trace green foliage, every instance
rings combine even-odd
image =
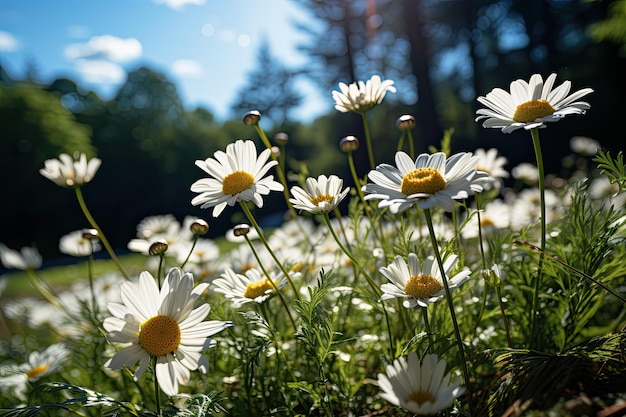
[[[623,56],[626,56],[626,0],[613,0],[609,6],[609,13],[606,18],[589,26],[588,31],[591,36],[597,41],[610,41],[614,42],[620,46],[620,51]]]
[[[598,163],[598,168],[601,169],[603,174],[607,176],[612,183],[617,183],[621,193],[626,189],[626,164],[625,166],[622,152],[619,152],[617,156],[614,158],[610,155],[610,151],[605,152],[598,148],[597,154],[593,161]]]

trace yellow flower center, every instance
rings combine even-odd
[[[168,316],[159,315],[153,317],[142,323],[139,334],[138,339],[141,346],[150,356],[157,357],[163,356],[176,350],[180,344],[181,340],[181,333],[180,328],[176,320]]]
[[[254,177],[247,172],[240,170],[232,173],[228,175],[224,178],[222,188],[222,192],[226,195],[234,195],[239,193],[249,188],[253,185],[254,181]]]
[[[480,225],[482,228],[486,228],[494,226],[496,224],[489,218],[481,218]]]
[[[329,195],[325,194],[326,195],[320,195],[310,198],[310,202],[314,205],[318,207],[321,202],[325,202],[330,203],[333,201],[333,197]]]
[[[539,118],[541,118],[552,114],[556,111],[547,100],[532,100],[518,105],[513,116],[513,121],[524,123],[532,122]]]
[[[423,193],[432,194],[445,188],[446,183],[445,180],[439,171],[433,168],[418,168],[404,175],[402,180],[401,189],[402,193],[408,196],[417,193]]]
[[[419,275],[410,277],[405,286],[404,290],[407,295],[420,299],[427,298],[433,296],[442,290],[443,286],[430,274],[421,274]]]
[[[265,279],[247,284],[244,294],[246,298],[254,299],[260,296],[265,295],[267,291],[274,288],[266,277]]]
[[[48,365],[44,364],[43,364],[37,366],[26,372],[27,379],[33,379],[48,371]]]
[[[417,390],[410,393],[405,402],[414,402],[421,406],[423,404],[426,402],[435,403],[436,399],[432,394],[426,391],[421,390]]]

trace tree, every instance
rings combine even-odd
[[[257,64],[254,70],[249,73],[246,85],[238,91],[237,96],[231,107],[233,112],[238,116],[242,116],[247,112],[255,109],[261,112],[262,116],[268,118],[272,121],[274,126],[280,126],[288,120],[289,112],[301,103],[302,97],[295,89],[293,83],[297,73],[287,68],[276,58],[272,56],[268,42],[263,40],[257,55]]]

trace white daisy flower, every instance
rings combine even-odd
[[[159,238],[165,235],[170,235],[176,233],[180,230],[180,224],[172,214],[167,214],[163,215],[159,215],[149,216],[141,220],[137,227],[137,237],[143,239],[155,239],[155,236]]]
[[[418,156],[415,162],[404,151],[396,152],[395,160],[397,167],[387,164],[379,165],[367,175],[369,180],[373,182],[365,185],[362,190],[369,194],[365,196],[365,200],[380,199],[379,208],[388,207],[392,213],[397,213],[406,209],[416,203],[423,209],[439,206],[448,211],[452,211],[454,207],[454,200],[469,198],[470,193],[483,191],[482,185],[488,178],[487,174],[476,170],[478,158],[470,153],[458,153],[448,158],[442,151],[431,155],[425,153]]]
[[[0,242],[0,260],[3,266],[10,269],[27,270],[31,270],[40,268],[42,264],[42,258],[37,249],[33,247],[23,247],[19,252],[9,248]]]
[[[340,91],[333,91],[332,96],[335,102],[335,109],[341,112],[351,112],[364,113],[382,102],[387,92],[395,93],[394,80],[386,80],[382,81],[380,76],[374,74],[367,82],[359,81],[348,85],[342,82],[338,84]]]
[[[435,302],[445,296],[445,290],[438,264],[433,256],[429,256],[422,267],[415,253],[409,253],[408,263],[399,255],[395,257],[393,263],[386,267],[379,268],[381,273],[390,281],[381,286],[382,293],[381,300],[386,300],[394,298],[404,298],[403,306],[407,308],[414,308],[418,306],[426,308],[429,303]],[[451,292],[469,279],[470,270],[464,269],[453,277],[449,277],[450,272],[455,266],[458,259],[457,255],[451,254],[444,259],[444,268],[448,285]]]
[[[497,199],[489,202],[481,209],[480,216],[480,223],[478,214],[474,213],[472,217],[467,222],[461,231],[462,235],[465,239],[477,238],[479,235],[479,224],[481,231],[483,237],[487,236],[492,233],[500,230],[504,230],[510,226],[513,208],[501,200]]]
[[[24,400],[26,399],[26,393],[32,383],[45,376],[57,372],[67,357],[69,352],[63,344],[59,343],[48,346],[45,350],[40,352],[36,351],[29,354],[28,361],[16,367],[11,366],[3,367],[0,373],[5,376],[0,377],[0,389],[4,392],[11,392],[17,397]]]
[[[534,164],[523,162],[516,166],[512,170],[512,174],[513,178],[517,179],[523,182],[528,185],[537,185],[539,178],[539,173],[538,169]]]
[[[213,178],[203,178],[192,184],[191,191],[201,193],[192,199],[192,205],[199,205],[203,208],[213,207],[213,217],[218,217],[227,205],[232,206],[239,201],[252,201],[258,208],[263,206],[262,195],[268,195],[270,191],[283,191],[283,186],[278,182],[274,181],[272,175],[264,177],[267,172],[279,162],[274,160],[267,162],[272,150],[266,149],[257,156],[257,151],[254,142],[250,140],[239,140],[226,146],[226,152],[218,151],[214,154],[214,158],[208,158],[204,161],[198,160],[194,163]]]
[[[282,273],[278,273],[272,274],[271,278],[274,286],[266,276],[261,274],[257,269],[249,269],[242,274],[238,274],[228,267],[221,276],[213,281],[212,286],[215,292],[223,294],[228,299],[232,301],[234,307],[237,308],[249,302],[262,303],[275,293],[274,287],[280,289],[286,285],[287,281]]]
[[[183,273],[179,268],[171,268],[160,291],[152,275],[148,272],[142,272],[137,283],[128,281],[121,283],[121,293],[122,303],[109,303],[108,307],[113,317],[106,318],[103,324],[109,341],[117,343],[130,343],[105,363],[106,367],[116,370],[139,363],[139,367],[134,375],[135,379],[139,378],[147,368],[151,358],[156,358],[156,374],[160,387],[167,395],[172,396],[178,394],[178,385],[188,383],[190,371],[198,369],[205,374],[208,368],[208,361],[200,352],[217,344],[210,336],[232,325],[232,322],[216,321],[204,321],[211,307],[207,304],[203,304],[194,309],[194,305],[198,298],[207,288],[208,284],[200,284],[193,289],[194,279],[190,273]]]
[[[82,257],[91,255],[95,252],[99,251],[101,248],[100,244],[97,239],[85,238],[83,230],[77,230],[62,236],[59,241],[59,251],[64,254],[77,257]]]
[[[574,152],[584,156],[595,156],[598,150],[601,146],[599,142],[591,138],[583,136],[575,136],[570,139],[570,149]]]
[[[85,153],[78,154],[78,160],[65,153],[61,153],[58,159],[49,159],[44,162],[44,167],[39,171],[41,175],[49,179],[58,185],[64,187],[71,187],[80,186],[91,181],[102,162],[99,158],[92,158],[88,161]]]
[[[324,175],[320,175],[317,179],[310,177],[306,179],[306,191],[298,186],[291,187],[291,193],[294,197],[289,200],[295,209],[302,210],[315,214],[322,213],[328,213],[334,209],[345,197],[351,188],[347,187],[342,192],[343,180],[333,174],[328,177]]]
[[[499,188],[501,185],[503,178],[509,178],[509,173],[502,167],[507,163],[507,159],[503,156],[498,156],[498,149],[492,148],[486,151],[481,148],[475,151],[473,154],[479,158],[476,169],[478,171],[486,172],[489,176],[487,181],[484,185],[484,189],[490,189],[494,187]]]
[[[386,374],[378,373],[378,383],[382,390],[380,396],[391,403],[419,415],[433,415],[451,406],[456,398],[460,397],[466,391],[460,384],[462,379],[458,378],[451,382],[451,374],[444,375],[447,362],[443,359],[439,359],[436,354],[426,354],[421,365],[415,352],[411,352],[408,356],[408,361],[403,357],[394,360],[392,364],[386,367]]]
[[[480,109],[476,112],[478,116],[475,120],[479,121],[484,119],[483,128],[501,128],[503,133],[509,133],[520,128],[529,129],[544,127],[546,122],[555,122],[570,114],[583,114],[591,107],[587,102],[575,101],[594,91],[589,88],[585,88],[568,95],[571,87],[571,81],[566,81],[555,89],[552,89],[557,75],[553,73],[546,79],[545,84],[540,74],[535,74],[531,77],[529,82],[519,79],[510,83],[510,93],[499,88],[495,88],[485,96],[481,96],[477,100],[489,109]]]

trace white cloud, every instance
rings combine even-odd
[[[181,59],[173,62],[171,66],[171,71],[176,75],[180,77],[196,77],[200,76],[203,72],[203,68],[197,61],[186,59]]]
[[[10,52],[19,49],[19,42],[13,35],[9,33],[4,31],[0,31],[0,51]]]
[[[205,2],[205,0],[152,0],[158,4],[164,4],[172,9],[180,11],[188,4],[197,5],[203,5]]]
[[[86,82],[100,84],[106,84],[110,83],[115,84],[120,83],[124,80],[126,73],[120,65],[112,62],[101,60],[94,60],[80,59],[75,62],[76,68]]]
[[[94,60],[106,60],[116,62],[123,62],[130,61],[139,57],[142,53],[142,48],[141,44],[137,39],[133,38],[122,39],[111,35],[105,35],[101,36],[94,36],[88,42],[71,44],[66,47],[64,51],[65,57],[71,60],[85,59]]]

